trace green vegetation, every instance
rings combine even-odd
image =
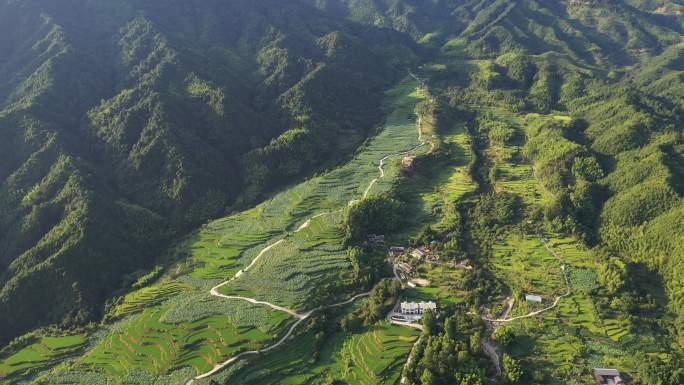
[[[385,384],[396,384],[400,376],[406,357],[417,338],[418,332],[412,329],[389,324],[383,321],[375,325],[367,327],[351,335],[338,333],[325,337],[316,337],[310,333],[301,335],[290,343],[287,348],[277,350],[262,357],[258,360],[249,360],[242,367],[223,376],[222,381],[229,382],[233,379],[238,379],[245,384],[281,384],[328,383],[336,381],[356,385]],[[320,341],[321,346],[318,351],[312,351],[315,341]]]
[[[381,196],[389,191],[400,174],[398,164],[401,157],[390,157],[385,162],[383,178],[376,179],[379,175],[378,165],[381,158],[419,146],[413,112],[422,95],[417,90],[418,82],[406,80],[388,92],[385,108],[388,114],[383,130],[365,144],[347,164],[291,188],[249,211],[255,215],[238,214],[241,223],[225,220],[217,222],[226,224],[222,231],[230,237],[251,238],[264,234],[290,231],[289,235],[282,243],[268,251],[249,271],[221,289],[224,294],[247,296],[298,309],[305,310],[323,304],[346,298],[344,294],[354,290],[352,280],[347,281],[345,272],[349,272],[350,262],[344,243],[346,218],[354,218],[360,209],[374,202],[386,202]],[[255,257],[258,250],[275,242],[278,238],[271,238],[243,256],[247,262]],[[365,236],[364,231],[379,230],[379,228],[354,230],[355,238]],[[346,284],[352,286],[347,290],[338,290]],[[427,150],[419,147],[415,152],[419,154]],[[385,225],[397,226],[391,219]],[[389,209],[397,205],[390,200]],[[361,199],[367,193],[369,198]],[[308,221],[308,227],[301,228]]]
[[[0,356],[0,379],[13,379],[20,375],[26,375],[41,369],[49,367],[82,351],[85,343],[85,338],[81,335],[71,336],[51,337],[47,336],[38,338],[36,341],[25,345],[9,354],[3,352]]]
[[[160,2],[56,0],[49,3],[7,1],[0,6],[0,346],[0,380],[9,384],[180,384],[243,352],[251,351],[197,384],[222,384],[591,385],[593,367],[615,367],[634,385],[678,385],[684,381],[684,137],[684,3],[680,0],[559,1],[273,0],[216,2],[165,0]],[[440,311],[423,314],[423,332],[387,322],[387,312],[400,300],[437,301]],[[388,257],[387,246],[409,247],[405,255]],[[542,304],[526,300],[524,293],[542,296]],[[370,234],[385,234],[385,243],[367,239]],[[427,256],[410,255],[419,246]]]
[[[211,316],[198,321],[170,323],[161,320],[167,307],[148,309],[138,316],[115,325],[110,334],[81,360],[82,364],[102,369],[115,377],[121,377],[135,368],[141,368],[153,374],[165,374],[171,370],[186,366],[192,367],[198,374],[208,371],[216,364],[242,350],[259,348],[273,341],[288,323],[289,316],[285,313],[275,312],[268,318],[268,323],[255,326],[235,327],[230,316]],[[231,308],[232,312],[239,311],[239,308]]]
[[[76,384],[86,380],[93,371],[108,379],[129,378],[133,381],[166,381],[200,374],[244,350],[263,349],[282,337],[293,321],[287,313],[239,300],[212,297],[208,293],[213,286],[243,270],[238,278],[220,289],[226,293],[251,297],[305,310],[348,298],[374,283],[382,274],[382,258],[358,248],[347,248],[344,244],[344,220],[350,202],[371,193],[368,201],[389,190],[399,175],[398,159],[389,158],[384,166],[385,177],[378,180],[378,160],[388,154],[405,151],[419,144],[413,111],[422,94],[416,92],[418,82],[406,80],[389,92],[386,107],[388,117],[385,128],[364,146],[348,164],[286,190],[254,208],[207,224],[173,249],[173,257],[166,268],[160,268],[141,276],[131,285],[135,290],[108,303],[107,321],[121,320],[102,329],[100,338],[83,358],[55,370],[60,376],[80,372],[84,380],[72,379]],[[383,318],[384,308],[376,309],[368,304],[369,325]],[[384,363],[395,372],[405,341],[400,338],[402,347]],[[397,295],[395,287],[393,297],[381,306],[393,305]],[[389,347],[395,343],[395,337],[384,337]],[[267,247],[282,239],[281,243],[264,252]],[[47,376],[45,384],[53,380]]]

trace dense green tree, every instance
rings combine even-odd
[[[425,369],[422,374],[421,377],[421,385],[436,385],[436,381],[433,374],[432,373],[429,369]]]
[[[513,383],[517,383],[521,380],[523,375],[523,371],[519,362],[508,354],[504,354],[502,359],[503,365],[503,369],[509,381]]]
[[[422,318],[423,332],[426,335],[435,335],[438,331],[438,321],[434,312],[429,310],[424,313]]]
[[[401,202],[393,198],[386,195],[373,195],[351,206],[347,212],[344,227],[347,240],[361,241],[367,234],[384,234],[392,231],[398,228],[401,224],[403,220],[403,212],[404,208]]]

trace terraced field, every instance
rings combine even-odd
[[[226,222],[225,232],[235,235],[246,229],[273,232],[279,227],[282,232],[291,234],[285,241],[272,249],[247,272],[220,290],[222,294],[247,296],[295,309],[304,310],[327,300],[320,297],[320,286],[349,266],[345,250],[341,245],[342,237],[341,226],[344,208],[352,201],[369,194],[376,194],[389,190],[399,175],[399,157],[389,158],[384,168],[384,177],[372,183],[378,176],[378,161],[385,156],[415,147],[420,144],[417,131],[414,111],[416,104],[425,97],[416,80],[408,80],[388,93],[388,117],[383,130],[364,145],[350,162],[321,176],[306,181],[278,195],[255,209],[257,214],[244,222],[269,222],[269,228],[257,225],[234,227],[232,223]],[[309,225],[295,233],[307,220]],[[253,253],[244,253],[253,259]],[[428,149],[418,149],[417,154]]]
[[[244,349],[254,349],[259,348],[272,341],[289,324],[290,318],[286,313],[272,311],[267,325],[237,327],[229,315],[215,315],[195,321],[174,323],[161,320],[168,307],[155,307],[146,310],[141,314],[117,325],[100,344],[83,358],[82,363],[102,368],[111,375],[120,378],[131,370],[139,368],[155,374],[164,374],[184,366],[191,366],[198,374],[210,369],[222,359]]]
[[[141,312],[146,308],[152,305],[156,305],[177,295],[183,291],[189,289],[189,285],[174,281],[163,281],[148,287],[143,288],[137,291],[130,293],[124,297],[124,302],[116,308],[115,315],[120,318]]]
[[[78,353],[83,348],[85,341],[84,335],[76,335],[74,336],[50,337],[42,337],[36,342],[24,346],[13,354],[4,357],[0,356],[0,379],[6,379],[10,380],[16,376],[22,374],[49,366]]]
[[[526,204],[535,204],[539,202],[543,192],[535,178],[532,164],[524,159],[523,152],[525,141],[524,119],[517,115],[511,114],[496,108],[484,109],[489,117],[508,126],[514,130],[513,140],[506,144],[490,143],[487,154],[491,161],[494,172],[492,174],[494,178],[493,184],[496,191],[514,193],[520,196]]]
[[[467,275],[468,271],[463,269],[445,265],[431,265],[427,263],[423,263],[417,267],[417,277],[427,279],[431,284],[426,287],[406,288],[405,293],[406,297],[414,301],[438,301],[441,305],[454,304],[460,304],[465,302],[465,292],[458,287],[462,287],[460,283]]]
[[[508,284],[512,288],[522,292],[542,295],[548,300],[565,292],[565,286],[558,261],[546,249],[538,236],[530,235],[523,237],[511,234],[508,238],[494,246],[491,263],[492,269],[497,277]]]
[[[408,226],[394,234],[394,238],[402,241],[427,224],[434,225],[438,228],[445,228],[454,218],[455,206],[459,199],[467,193],[474,191],[477,186],[469,174],[468,169],[473,156],[470,147],[470,138],[464,125],[460,124],[438,137],[440,150],[445,156],[438,161],[430,159],[430,168],[425,167],[402,182],[399,188],[403,197],[407,199],[410,212]]]
[[[295,385],[314,382],[329,378],[341,380],[350,385],[396,384],[401,374],[401,370],[406,357],[417,337],[419,332],[413,329],[389,324],[383,322],[360,333],[349,336],[343,333],[337,334],[327,341],[318,354],[319,359],[313,362],[314,353],[311,348],[314,336],[307,334],[290,343],[286,348],[276,350],[258,360],[247,361],[241,369],[234,370],[219,377],[223,380],[243,385],[270,384]]]
[[[257,350],[269,346],[282,337],[295,319],[291,315],[268,307],[236,299],[219,298],[208,295],[211,288],[233,276],[237,278],[221,288],[222,292],[263,300],[297,310],[309,310],[319,305],[337,302],[335,297],[346,299],[352,294],[331,290],[330,299],[322,296],[324,283],[335,283],[339,274],[350,267],[342,241],[341,225],[344,211],[351,201],[389,190],[398,178],[400,157],[388,157],[383,168],[384,178],[379,178],[378,162],[389,155],[415,148],[417,153],[428,150],[420,147],[415,111],[416,105],[426,97],[418,81],[409,78],[387,93],[385,126],[362,146],[347,164],[287,189],[252,209],[207,224],[171,251],[179,262],[159,274],[141,278],[139,289],[126,295],[110,314],[119,322],[101,329],[93,338],[93,347],[80,359],[55,369],[56,376],[44,375],[38,383],[98,384],[117,379],[128,384],[179,383],[210,370],[217,364],[245,350]],[[389,352],[394,352],[390,340],[396,337],[393,331],[382,340]],[[278,244],[254,259],[266,247],[280,240]]]
[[[536,233],[524,234],[512,233],[493,245],[492,257],[489,263],[490,270],[515,293],[531,293],[543,295],[547,306],[557,296],[565,292],[561,264],[566,266],[572,294],[561,299],[557,307],[534,317],[511,322],[506,325],[527,338],[517,342],[513,350],[530,361],[532,370],[543,372],[547,377],[547,382],[561,384],[593,384],[589,370],[593,367],[615,367],[627,371],[634,368],[634,362],[623,347],[635,336],[630,336],[628,321],[602,318],[596,310],[589,293],[598,283],[593,256],[577,239],[557,234],[546,234],[548,247],[559,256],[560,262],[548,251]],[[532,166],[521,157],[525,123],[535,119],[567,119],[557,115],[542,116],[538,115],[518,116],[493,110],[488,114],[515,127],[520,139],[504,146],[492,146],[486,153],[496,171],[493,183],[497,191],[504,191],[519,195],[526,205],[544,206],[546,194],[535,178]],[[518,300],[510,314],[511,317],[523,315],[541,307]]]

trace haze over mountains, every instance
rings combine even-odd
[[[206,221],[254,206],[290,185],[349,160],[384,120],[384,92],[412,71],[422,73],[439,102],[463,113],[449,120],[466,119],[469,106],[497,105],[512,113],[552,114],[556,111],[573,118],[571,123],[552,122],[526,131],[524,157],[534,165],[535,176],[545,195],[538,214],[555,227],[582,240],[597,256],[601,284],[635,316],[653,311],[658,318],[634,327],[664,329],[671,338],[671,350],[682,352],[684,333],[684,2],[649,0],[158,0],[0,0],[0,347],[34,329],[50,325],[68,328],[102,320],[108,301],[126,293],[162,259],[184,259],[186,251],[173,245]],[[481,193],[496,192],[496,167],[482,159],[470,169]],[[638,279],[662,279],[663,301],[648,298],[649,307],[632,298],[641,297]],[[488,146],[493,137],[483,130],[474,133],[473,143]]]

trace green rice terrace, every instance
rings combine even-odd
[[[228,381],[236,381],[242,384],[280,384],[294,385],[311,382],[325,378],[329,375],[340,377],[348,384],[359,385],[384,384],[396,384],[407,356],[419,333],[414,329],[388,324],[384,322],[351,336],[341,333],[337,334],[317,353],[310,348],[315,345],[315,335],[309,333],[301,336],[296,340],[258,360],[241,363],[217,376],[217,380]]]

